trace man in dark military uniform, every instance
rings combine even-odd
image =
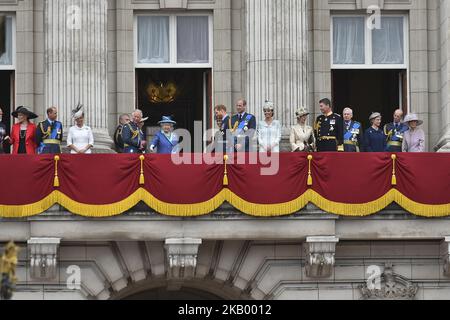
[[[385,125],[384,129],[384,133],[387,138],[387,147],[386,152],[402,152],[402,148],[403,140],[405,132],[409,130],[409,128],[406,124],[402,123],[403,113],[402,109],[397,109],[394,113],[394,122],[389,124]]]
[[[323,114],[317,118],[314,127],[314,132],[316,140],[317,150],[319,152],[331,152],[344,151],[343,140],[344,135],[343,126],[343,120],[341,116],[333,112],[331,105],[331,101],[326,98],[319,101],[320,109]]]
[[[251,151],[253,152],[255,148],[251,147],[256,130],[256,120],[255,116],[246,112],[247,104],[246,100],[242,99],[237,101],[236,108],[238,113],[231,118],[231,125],[230,129],[234,136],[234,152],[245,152],[247,153]]]
[[[215,142],[216,145],[215,150],[218,153],[227,153],[232,152],[233,143],[229,141],[229,135],[230,131],[229,130],[231,126],[231,117],[227,114],[227,110],[226,106],[222,105],[215,106],[215,114],[216,118],[221,120],[217,122],[219,126],[219,132]]]
[[[63,137],[63,126],[61,122],[57,121],[58,112],[56,107],[51,107],[47,109],[47,119],[39,123],[37,127],[36,134],[36,141],[38,148],[38,154],[57,154],[61,153],[61,145]]]
[[[147,144],[144,134],[140,127],[140,123],[143,117],[143,114],[141,110],[135,110],[132,115],[132,121],[129,123],[124,125],[122,132],[122,137],[124,145],[124,153],[136,153],[140,154],[145,152]]]
[[[350,107],[346,107],[343,112],[344,124],[344,152],[361,152],[362,142],[363,129],[361,123],[352,120],[353,118],[353,111]]]
[[[128,114],[124,114],[120,116],[119,121],[119,125],[116,129],[115,133],[114,134],[114,140],[116,151],[119,153],[123,153],[124,149],[124,145],[122,137],[122,133],[124,125],[125,125],[131,121],[129,116]]]

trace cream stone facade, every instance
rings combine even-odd
[[[450,152],[450,0],[93,0],[0,0],[0,11],[12,17],[12,63],[0,66],[0,73],[10,80],[10,111],[21,105],[30,106],[43,118],[47,107],[55,103],[59,107],[60,117],[66,127],[71,125],[70,110],[79,101],[87,105],[87,122],[95,131],[97,151],[103,152],[112,147],[112,137],[119,114],[128,113],[141,106],[140,89],[142,77],[174,72],[201,72],[202,112],[197,118],[204,121],[205,129],[213,126],[211,119],[213,106],[220,103],[232,108],[237,98],[247,97],[250,111],[261,118],[265,99],[274,100],[285,138],[295,120],[294,113],[298,106],[308,106],[313,116],[319,113],[317,100],[335,96],[342,83],[335,76],[340,72],[352,74],[352,69],[333,62],[333,17],[343,15],[368,17],[367,8],[376,5],[384,15],[402,16],[405,27],[403,65],[395,68],[404,77],[394,96],[409,111],[417,112],[424,121],[429,151]],[[74,216],[58,205],[40,216],[26,219],[0,219],[0,244],[14,239],[22,248],[18,272],[19,284],[15,299],[119,299],[134,298],[273,299],[419,299],[450,299],[450,220],[446,218],[432,219],[417,218],[393,205],[382,212],[368,218],[348,218],[331,215],[310,205],[300,212],[285,218],[258,219],[248,217],[226,205],[207,217],[187,219],[168,218],[158,215],[147,207],[138,207],[118,217],[103,219],[87,219]],[[175,21],[178,16],[207,16],[209,25],[209,59],[200,63],[186,64],[172,56],[167,64],[141,63],[138,58],[138,19],[140,15],[170,16],[167,21]],[[170,37],[170,49],[176,48],[179,39]],[[379,278],[380,290],[374,290],[370,284]],[[369,77],[372,66],[361,66]],[[361,117],[371,110],[362,108]]]

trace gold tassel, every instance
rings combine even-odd
[[[140,177],[139,182],[140,185],[145,185],[145,181],[144,170],[143,163],[145,159],[145,158],[142,154],[139,159],[140,159],[141,163]]]
[[[307,184],[308,186],[312,186],[313,184],[312,174],[311,169],[311,163],[313,159],[313,156],[312,155],[308,155],[307,160],[308,158],[309,164],[308,175]]]
[[[56,188],[60,187],[60,183],[58,175],[58,162],[60,161],[60,157],[59,156],[55,156],[54,158],[55,164],[55,168],[54,185],[52,185]]]
[[[394,153],[391,157],[391,158],[393,162],[392,181],[391,179],[391,182],[392,186],[396,186],[397,185],[396,170],[396,161],[397,157]]]
[[[224,171],[223,186],[227,186],[229,185],[228,176],[227,167],[227,163],[229,159],[228,155],[225,155],[224,158],[224,162],[225,168],[224,166]]]

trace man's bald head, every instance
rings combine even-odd
[[[397,109],[396,111],[395,109],[394,116],[394,123],[400,123],[402,121],[404,113],[403,114],[403,110],[399,109]]]

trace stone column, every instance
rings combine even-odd
[[[274,102],[276,109],[276,118],[282,122],[283,130],[283,135],[287,135],[291,126],[296,122],[295,111],[300,106],[310,107],[307,100],[308,93],[307,86],[307,59],[308,55],[307,34],[307,0],[245,0],[246,26],[247,30],[246,35],[246,68],[247,72],[246,89],[249,112],[254,113],[258,120],[262,120],[264,117],[262,108],[266,99]]]
[[[46,0],[44,9],[45,51],[45,107],[56,105],[59,110],[59,118],[63,124],[67,133],[69,127],[73,125],[73,121],[71,117],[71,110],[80,102],[85,105],[86,124],[93,129],[95,137],[95,146],[97,151],[106,151],[111,149],[112,141],[108,133],[107,77],[107,0]]]
[[[438,53],[441,58],[440,65],[440,77],[441,81],[440,86],[440,104],[437,111],[438,119],[431,125],[437,125],[439,130],[438,133],[439,139],[435,149],[439,152],[450,152],[450,75],[450,70],[449,66],[450,60],[450,4],[446,1],[438,1],[437,13],[438,11],[440,18],[439,24],[440,28],[439,32],[440,38],[440,52]]]

